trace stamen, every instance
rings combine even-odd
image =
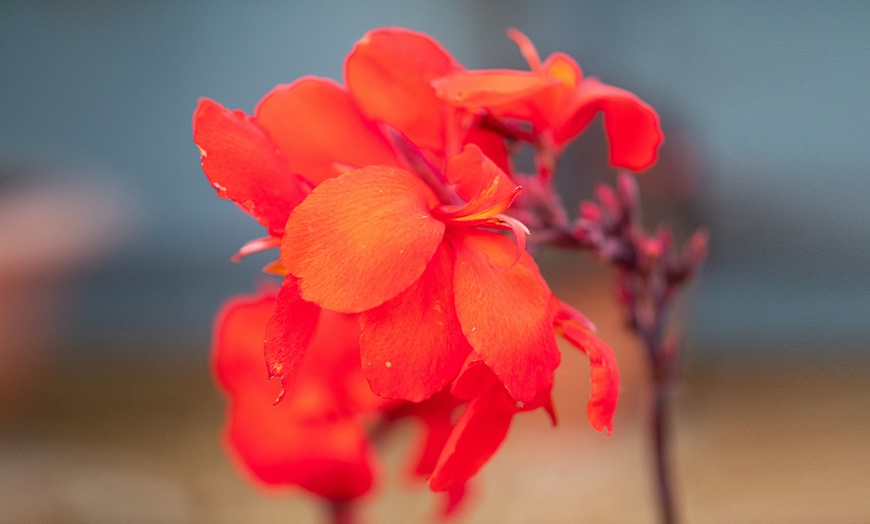
[[[521,53],[529,64],[530,68],[533,72],[539,72],[542,70],[542,66],[540,58],[535,47],[527,36],[515,28],[509,28],[507,31],[507,36],[515,42]]]

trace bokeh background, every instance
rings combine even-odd
[[[203,522],[314,521],[317,509],[297,493],[262,496],[239,477],[219,450],[222,401],[209,382],[208,357],[211,318],[225,296],[252,291],[266,257],[230,264],[229,255],[262,231],[230,203],[217,199],[201,171],[189,124],[199,96],[249,111],[272,86],[309,74],[340,79],[344,55],[369,28],[395,24],[430,33],[468,67],[526,67],[504,29],[518,27],[534,41],[542,55],[561,50],[575,57],[587,73],[638,94],[660,112],[667,139],[659,165],[640,178],[649,226],[666,219],[683,238],[701,224],[712,232],[711,259],[677,312],[685,331],[684,381],[677,392],[677,471],[686,522],[870,522],[870,430],[867,344],[870,308],[870,205],[870,4],[861,1],[815,2],[567,1],[319,2],[20,1],[4,0],[0,13],[0,522]],[[580,421],[587,388],[583,360],[573,359],[559,384],[565,422],[555,432],[533,416],[516,428],[503,454],[484,471],[477,499],[466,509],[465,522],[654,522],[643,436],[646,386],[638,349],[622,330],[607,272],[581,256],[545,253],[540,261],[556,289],[597,321],[604,337],[619,350],[626,384],[615,435],[606,440]],[[612,180],[599,121],[571,148],[561,165],[561,185],[569,202],[588,196],[595,182]],[[397,478],[404,444],[397,438],[386,450],[394,478],[366,511],[374,523],[422,520],[432,500],[419,488],[404,492]]]

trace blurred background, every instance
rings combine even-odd
[[[526,67],[505,29],[513,26],[528,34],[542,55],[566,51],[591,75],[637,94],[659,111],[667,138],[659,164],[640,179],[650,229],[664,219],[683,237],[700,225],[713,232],[707,268],[680,306],[686,355],[676,417],[678,479],[686,522],[870,522],[870,432],[867,341],[870,330],[870,232],[870,117],[870,4],[863,2],[622,2],[489,0],[428,2],[179,2],[0,0],[0,522],[257,522],[278,516],[287,522],[313,522],[316,508],[295,494],[265,498],[244,482],[222,456],[217,436],[224,403],[209,381],[208,352],[212,316],[226,296],[253,291],[266,257],[231,264],[228,257],[262,230],[231,204],[217,198],[201,171],[189,123],[200,96],[249,112],[272,86],[309,74],[341,79],[343,57],[369,28],[395,24],[430,33],[469,68]],[[484,471],[477,501],[466,510],[465,522],[654,522],[643,436],[645,377],[639,351],[622,330],[608,272],[581,256],[548,253],[540,261],[554,288],[598,323],[603,337],[619,350],[625,385],[615,436],[605,440],[580,421],[588,385],[583,360],[573,359],[559,387],[566,422],[555,432],[533,416],[516,428],[501,457]],[[599,121],[564,156],[560,183],[572,208],[600,181],[613,181]],[[388,486],[369,510],[373,522],[406,522],[432,502],[425,493]],[[399,441],[388,449],[388,463],[398,467],[402,452]]]

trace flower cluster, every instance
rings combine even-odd
[[[556,334],[589,356],[593,388],[587,414],[594,429],[611,431],[620,380],[611,349],[594,335],[594,327],[583,315],[554,297],[527,248],[544,221],[520,190],[526,184],[546,193],[559,153],[601,113],[614,166],[639,171],[651,165],[663,140],[656,113],[635,95],[584,76],[574,60],[558,52],[542,62],[529,40],[517,31],[509,32],[530,65],[530,71],[466,69],[432,38],[410,30],[387,28],[370,31],[346,57],[343,84],[309,76],[271,90],[249,115],[203,98],[193,117],[194,139],[201,152],[203,169],[219,196],[235,202],[265,228],[268,235],[244,245],[237,256],[279,247],[279,257],[264,270],[284,278],[279,288],[231,301],[217,318],[214,353],[218,380],[231,399],[227,435],[231,449],[257,478],[268,484],[294,484],[334,502],[354,499],[368,491],[374,478],[369,441],[399,418],[415,417],[426,427],[416,471],[436,491],[447,491],[450,509],[461,497],[465,484],[500,447],[515,414],[541,408],[556,420],[551,398],[554,371],[561,361]],[[512,169],[512,155],[522,143],[535,148],[538,173],[523,176]]]

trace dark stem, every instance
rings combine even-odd
[[[352,501],[330,501],[328,505],[330,517],[330,524],[359,524],[359,519],[357,518],[356,507]]]
[[[670,431],[671,401],[670,380],[654,380],[652,419],[650,424],[651,438],[655,463],[655,471],[659,502],[660,520],[661,524],[674,524],[678,521],[674,502],[673,485],[670,467]]]

